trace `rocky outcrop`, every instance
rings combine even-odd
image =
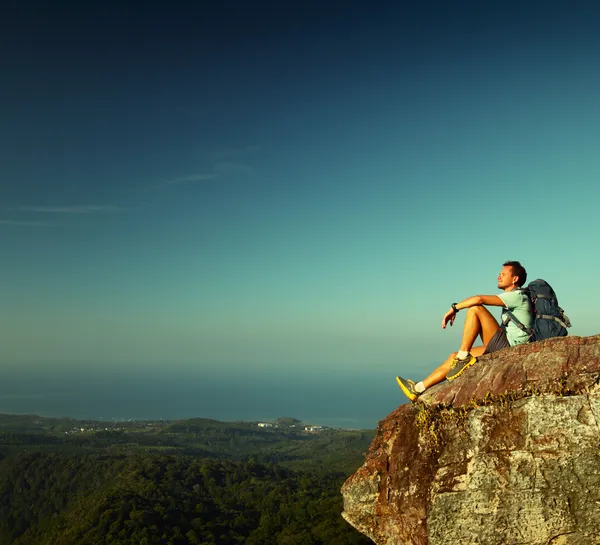
[[[473,367],[451,383],[445,382],[430,389],[413,405],[402,405],[381,422],[364,464],[343,485],[344,519],[379,545],[443,545],[466,544],[493,545],[599,545],[600,538],[600,334],[592,337],[566,337],[515,347],[482,357]]]

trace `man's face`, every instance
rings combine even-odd
[[[500,272],[498,276],[498,289],[505,289],[513,285],[514,281],[517,277],[513,276],[512,266],[504,266]]]

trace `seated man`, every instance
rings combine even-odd
[[[452,327],[458,311],[468,308],[466,316],[460,350],[451,354],[447,360],[422,381],[417,383],[400,377],[395,378],[406,396],[413,402],[428,388],[446,379],[451,380],[455,379],[476,362],[478,356],[512,346],[528,342],[529,336],[511,320],[505,326],[500,326],[492,315],[483,305],[494,306],[501,306],[508,309],[525,327],[531,328],[533,324],[533,315],[529,298],[519,289],[526,283],[527,272],[518,261],[507,261],[498,275],[498,288],[505,292],[498,295],[477,295],[451,305],[451,309],[444,315],[441,328],[445,329],[449,322]],[[483,345],[473,347],[474,342],[479,335],[482,339]],[[505,323],[505,311],[502,310],[502,322]]]

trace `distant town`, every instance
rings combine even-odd
[[[153,430],[157,430],[168,426],[173,423],[186,421],[184,420],[145,420],[129,417],[131,418],[114,418],[109,421],[102,420],[89,420],[73,421],[72,427],[62,432],[68,435],[82,433],[119,432]],[[281,418],[274,421],[237,421],[234,423],[249,426],[254,426],[264,429],[282,430],[311,433],[318,433],[327,430],[336,430],[337,428],[314,424],[306,424],[297,419],[289,418]],[[43,420],[34,420],[33,424],[43,424]]]
[[[299,425],[293,424],[286,427],[291,428],[295,428],[300,429],[307,432],[316,432],[323,431],[326,427],[318,425]],[[279,424],[275,422],[258,422],[258,427],[265,428],[280,428]]]

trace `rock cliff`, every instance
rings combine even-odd
[[[444,545],[465,544],[494,545],[599,545],[600,538],[600,334],[592,337],[565,337],[511,348],[482,357],[473,367],[451,383],[445,382],[430,389],[413,405],[402,405],[381,422],[364,464],[343,484],[344,518],[378,545]]]

